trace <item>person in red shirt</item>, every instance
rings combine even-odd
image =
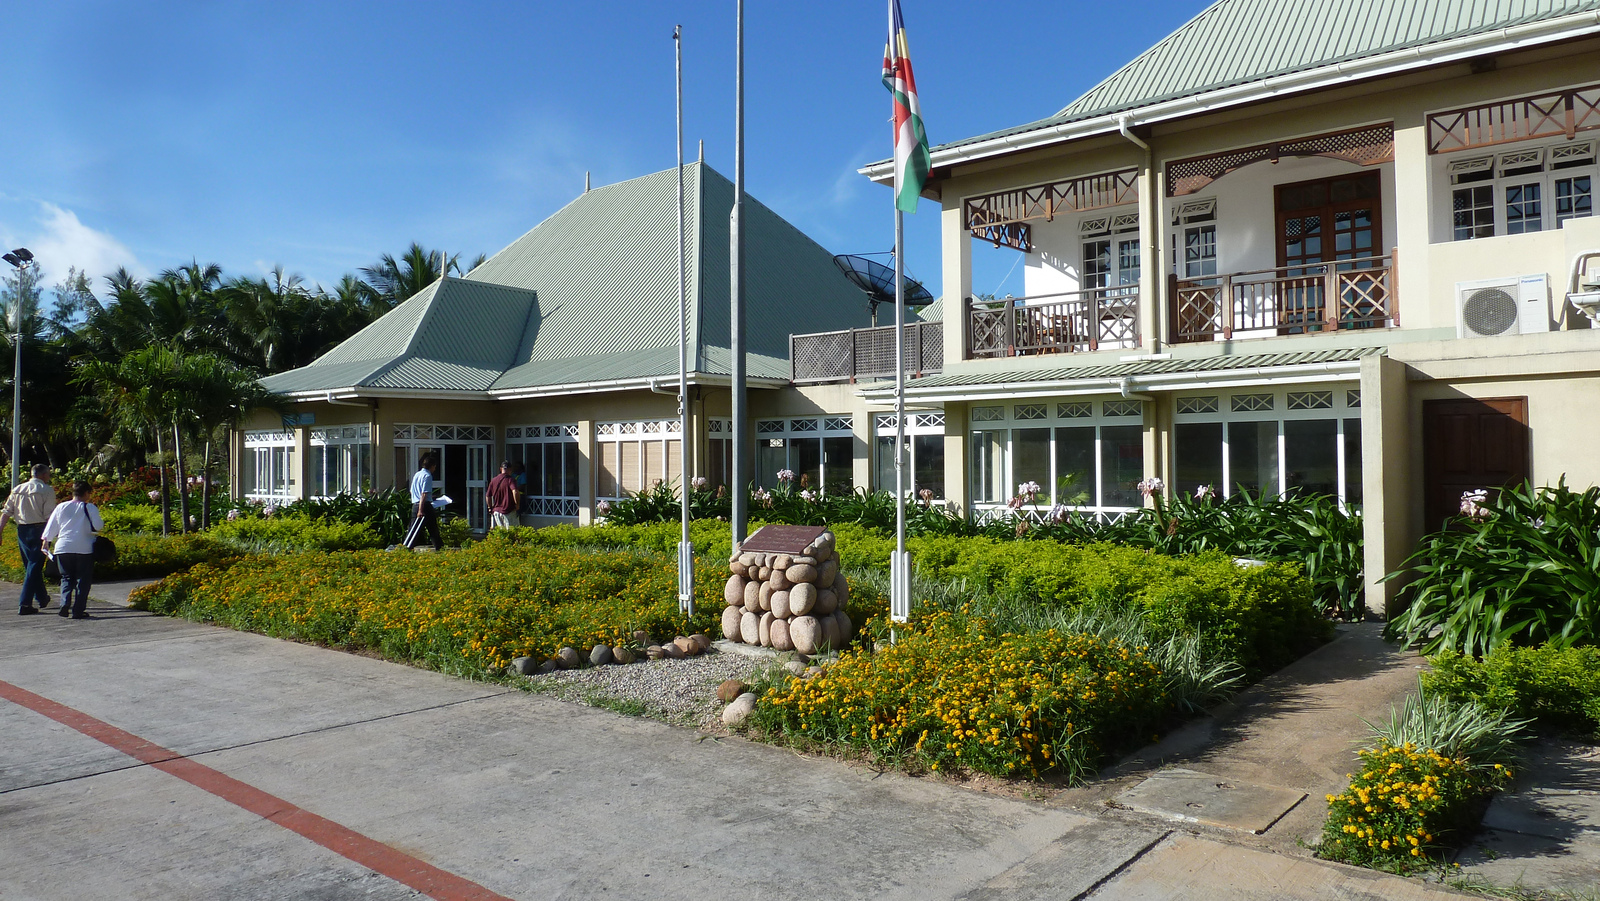
[[[519,490],[509,462],[501,462],[499,474],[490,480],[485,490],[485,500],[491,515],[490,525],[492,529],[497,528],[509,529],[518,524],[513,520],[520,506],[521,494]]]

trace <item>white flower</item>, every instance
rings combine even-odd
[[[229,521],[235,521],[239,518],[240,514],[239,510],[235,509],[232,509],[228,511],[226,518]]]
[[[1488,499],[1488,490],[1482,488],[1462,493],[1460,505],[1460,513],[1473,520],[1480,521],[1488,517],[1490,511],[1484,506]]]
[[[159,502],[161,497],[161,493],[159,489],[153,489],[148,492],[149,499],[153,502]]]
[[[810,489],[805,489],[800,492],[801,498],[807,501],[815,501],[817,498],[817,493]]]
[[[792,470],[784,469],[777,472],[776,476],[780,482],[788,483],[795,481],[796,475]]]
[[[1053,523],[1059,523],[1063,522],[1071,516],[1071,511],[1068,507],[1058,504],[1051,507],[1047,515],[1047,521]]]
[[[703,490],[707,488],[709,484],[707,477],[695,477],[691,479],[691,487],[696,490]]]
[[[1138,483],[1136,487],[1139,489],[1145,498],[1149,498],[1163,491],[1164,487],[1164,481],[1158,477],[1151,477]]]
[[[1042,490],[1041,486],[1036,481],[1028,481],[1019,485],[1018,490],[1018,494],[1022,495],[1033,496],[1039,494]]]
[[[601,500],[596,506],[596,514],[602,517],[609,515],[611,511],[611,505],[609,501]]]
[[[266,503],[261,510],[264,517],[272,517],[278,508],[274,503]]]
[[[1194,495],[1196,500],[1208,500],[1216,497],[1216,491],[1212,485],[1201,485],[1197,487]]]

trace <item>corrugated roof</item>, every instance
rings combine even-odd
[[[1576,13],[1600,10],[1600,0],[1220,0],[1049,118],[941,145],[935,151],[1046,128],[1290,74]]]
[[[428,288],[308,367],[263,380],[270,389],[287,392],[369,387],[420,390],[508,390],[648,378],[676,373],[679,319],[676,170],[671,169],[586,192],[463,277]],[[747,370],[752,377],[787,377],[788,333],[848,328],[868,324],[866,297],[838,271],[829,252],[748,195],[745,206],[747,330]],[[685,167],[686,235],[694,371],[716,374],[728,373],[729,276],[728,253],[733,184],[704,163]]]
[[[1359,347],[1323,350],[1179,358],[1160,360],[1142,360],[1063,367],[1025,372],[1012,371],[963,374],[946,374],[916,379],[908,383],[908,388],[918,390],[990,385],[1045,386],[1055,383],[1106,380],[1160,374],[1222,372],[1232,370],[1265,369],[1351,361],[1382,353],[1382,347]],[[893,386],[870,389],[864,393],[871,397],[892,396]]]

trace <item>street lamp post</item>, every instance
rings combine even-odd
[[[25,248],[18,248],[0,257],[18,270],[18,290],[14,302],[14,376],[13,435],[11,454],[11,486],[18,484],[19,472],[20,438],[21,366],[23,311],[24,292],[28,289],[24,277],[29,269],[35,265],[33,254]]]

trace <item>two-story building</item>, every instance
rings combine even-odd
[[[940,205],[944,296],[914,327],[907,427],[914,486],[976,517],[1002,507],[1024,481],[1045,486],[1041,500],[1109,517],[1144,504],[1139,482],[1159,477],[1168,492],[1315,492],[1364,508],[1370,605],[1380,608],[1395,586],[1377,583],[1473,489],[1515,483],[1600,482],[1600,332],[1591,329],[1600,297],[1600,220],[1592,217],[1600,147],[1600,0],[1490,0],[1486,2],[1221,0],[1051,117],[935,147],[926,196]],[[293,497],[396,481],[425,449],[442,451],[448,493],[471,504],[496,456],[525,462],[531,475],[529,522],[588,521],[597,503],[672,477],[685,451],[698,475],[725,481],[729,447],[726,181],[700,164],[690,168],[693,435],[686,451],[675,439],[676,270],[670,171],[588,193],[462,279],[445,279],[311,366],[266,380],[306,410],[287,427],[263,420],[239,435],[237,484],[254,497]],[[892,338],[865,325],[865,301],[818,246],[758,204],[751,204],[751,394],[754,476],[761,483],[789,467],[830,488],[893,486]],[[972,253],[1023,254],[1024,297],[974,299]],[[862,171],[880,183],[891,177],[887,160]]]

